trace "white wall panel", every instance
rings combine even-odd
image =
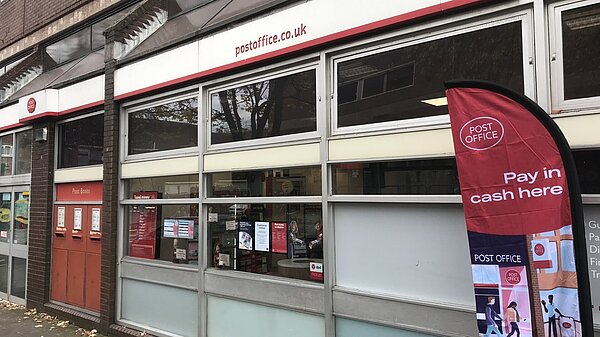
[[[116,70],[115,75],[115,96],[117,96],[161,83],[196,73],[198,69],[199,56],[198,51],[198,42],[193,42],[139,61]]]
[[[63,88],[58,90],[59,100],[59,111],[63,111],[83,106],[104,100],[104,74]],[[99,109],[103,109],[102,105]]]
[[[456,304],[465,307],[474,307],[474,299],[468,245],[462,205],[448,204],[437,205],[407,204],[336,204],[334,210],[335,232],[336,282],[338,286],[375,293],[434,302]]]
[[[188,157],[157,160],[138,162],[128,163],[121,165],[121,177],[124,179],[128,178],[173,175],[177,175],[198,173],[198,157],[194,156],[195,157]]]
[[[93,166],[89,166],[78,168],[71,168],[59,169],[55,170],[54,175],[54,182],[57,183],[78,182],[93,181],[99,181],[103,179],[103,165],[95,165]]]
[[[209,296],[207,314],[208,318],[207,337],[241,336],[250,337],[325,337],[324,320],[322,316],[308,314],[238,301]]]
[[[314,144],[309,144],[250,150],[210,154],[204,155],[204,171],[228,171],[240,169],[246,169],[265,168],[308,165],[318,165],[320,162],[320,148],[318,143]]]

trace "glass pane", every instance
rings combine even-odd
[[[102,164],[103,152],[103,114],[93,116],[65,123],[59,125],[59,130],[58,167],[63,168],[98,164]]]
[[[5,295],[8,291],[8,273],[9,257],[6,255],[1,255],[0,253],[0,292],[5,293]]]
[[[16,134],[16,161],[15,174],[26,174],[31,172],[32,134],[32,130],[21,132]]]
[[[29,192],[16,192],[15,195],[14,209],[13,236],[13,244],[19,244],[26,245],[28,241],[28,228],[29,206]]]
[[[457,169],[455,159],[441,159],[387,162],[353,163],[334,164],[332,167],[333,171],[333,194],[366,195],[447,195],[460,194]]]
[[[162,199],[185,198],[199,198],[199,176],[195,174],[193,175],[187,175],[160,177],[141,178],[129,179],[126,182],[126,198],[131,199]]]
[[[97,23],[93,24],[91,28],[92,36],[92,50],[102,47],[105,43],[104,35],[103,34],[106,29],[118,21],[119,21],[132,9],[129,7],[118,12],[113,14]]]
[[[581,191],[584,194],[600,194],[600,150],[590,150],[586,151],[574,151],[573,154],[578,174]]]
[[[128,225],[129,236],[128,255],[133,257],[149,259],[156,259],[181,264],[198,264],[198,204],[190,205],[132,205],[127,207]]]
[[[10,191],[5,193],[0,193],[1,198],[0,203],[0,242],[9,242],[10,235],[11,213],[11,195]]]
[[[1,150],[0,157],[0,175],[4,176],[7,175],[12,175],[13,150],[13,134],[0,137]]]
[[[91,41],[90,26],[88,28],[73,34],[45,48],[44,63],[44,67],[48,68],[53,66],[85,55],[89,53],[91,49]]]
[[[574,9],[563,12],[562,21],[563,56],[564,78],[564,100],[571,99],[600,96],[600,63],[597,56],[600,55],[600,45],[597,40],[600,35],[600,4],[595,4],[590,6]]]
[[[321,204],[213,204],[208,206],[209,248],[209,263],[212,267],[317,281],[323,282],[323,234]]]
[[[214,0],[172,0],[167,2],[168,17],[172,17],[178,14],[189,10],[212,1]]]
[[[337,80],[338,94],[338,127],[342,127],[448,114],[446,106],[435,106],[425,102],[429,99],[444,97],[444,81],[451,79],[476,79],[494,81],[505,85],[522,93],[524,86],[521,22],[516,22],[457,35],[342,62],[338,64]]]
[[[129,124],[128,136],[129,142],[129,154],[135,154],[197,146],[198,142],[198,102],[196,97],[195,97],[148,108],[140,111],[132,112],[128,114]]]
[[[260,171],[248,171],[236,172],[214,173],[207,175],[208,183],[211,187],[208,192],[208,197],[259,197],[282,196],[306,196],[321,195],[321,171],[319,167],[309,167],[307,168],[291,168]]]
[[[26,259],[19,258],[13,257],[12,260],[11,286],[10,295],[23,299],[25,299],[25,293],[26,271]]]
[[[307,132],[316,130],[316,70],[309,70],[304,72],[249,84],[211,94],[211,143],[214,144]]]

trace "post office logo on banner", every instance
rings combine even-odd
[[[478,117],[469,121],[463,125],[460,131],[460,138],[463,145],[469,149],[478,151],[490,149],[499,143],[502,139],[504,135],[504,127],[497,119],[490,117]]]

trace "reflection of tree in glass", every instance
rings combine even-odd
[[[286,127],[282,128],[283,121],[296,120],[307,117],[314,119],[315,89],[314,70],[301,73],[272,79],[221,91],[212,95],[212,133],[225,135],[232,140],[252,139],[289,133]],[[296,129],[299,125],[292,125]]]
[[[139,111],[133,112],[128,114],[129,122],[128,128],[129,134],[129,152],[130,154],[161,150],[174,149],[188,147],[197,145],[197,127],[198,121],[197,102],[197,98],[187,99],[168,103],[152,107]]]
[[[165,104],[149,108],[138,112],[132,113],[130,117],[133,119],[156,120],[174,122],[179,122],[197,125],[198,121],[197,106],[197,99],[195,98],[188,99]]]

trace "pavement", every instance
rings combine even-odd
[[[74,325],[68,321],[62,320],[42,312],[38,312],[34,309],[28,310],[23,306],[0,299],[0,336],[5,337],[70,337],[74,336],[95,337],[107,337],[98,333],[94,330],[87,330]]]

